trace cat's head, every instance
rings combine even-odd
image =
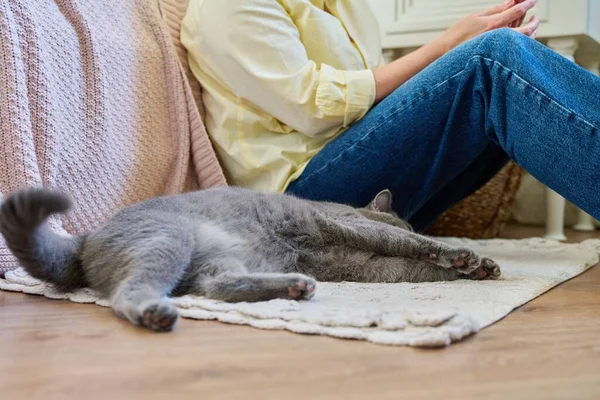
[[[413,230],[409,223],[400,218],[398,214],[393,211],[392,204],[392,193],[386,189],[377,194],[371,202],[366,207],[359,210],[367,218],[399,227],[408,230],[413,231]]]

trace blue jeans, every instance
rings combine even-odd
[[[401,86],[330,143],[312,159],[303,173],[288,189],[288,193],[308,199],[332,201],[363,207],[381,190],[387,188],[393,192],[393,208],[419,231],[425,230],[444,211],[479,188],[490,179],[511,159],[523,167],[539,180],[596,218],[600,218],[600,79],[535,41],[508,29],[500,29],[477,37],[448,53]]]

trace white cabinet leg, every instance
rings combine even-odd
[[[590,232],[595,230],[594,222],[592,216],[581,210],[578,210],[577,224],[573,228],[578,231]],[[579,64],[590,72],[600,77],[600,60],[596,59],[580,59],[582,60],[577,60]]]
[[[544,237],[557,240],[566,240],[566,236],[564,234],[564,218],[566,201],[561,195],[546,187],[546,204],[547,208],[546,217],[546,236]]]
[[[590,232],[595,230],[593,222],[593,218],[583,210],[578,210],[577,223],[572,228],[577,231]]]
[[[566,240],[564,233],[564,219],[566,202],[564,198],[549,188],[546,188],[546,205],[547,209],[546,222],[546,237],[558,240]],[[562,38],[560,39],[551,39],[547,42],[549,47],[566,58],[574,62],[575,60],[575,53],[578,47],[578,40],[574,38]]]

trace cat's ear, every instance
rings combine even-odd
[[[374,211],[388,213],[392,211],[392,193],[386,189],[377,194],[376,196],[370,204],[368,208]]]

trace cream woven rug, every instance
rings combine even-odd
[[[567,244],[541,239],[472,241],[461,239],[443,239],[451,243],[471,246],[483,255],[491,257],[500,264],[504,276],[498,281],[461,281],[412,284],[408,283],[387,284],[335,283],[318,283],[316,296],[308,302],[273,300],[268,302],[231,304],[190,296],[174,299],[183,317],[204,320],[216,320],[227,323],[249,325],[259,329],[284,330],[305,334],[326,335],[341,338],[364,340],[378,344],[429,347],[445,346],[460,340],[501,319],[517,307],[531,300],[560,283],[578,275],[597,263],[600,250],[600,240],[589,240],[579,244]],[[29,277],[22,269],[7,273],[5,279],[0,279],[0,289],[41,295],[56,299],[68,299],[74,302],[92,303],[107,307],[107,303],[88,290],[67,294],[58,294],[51,287]]]

